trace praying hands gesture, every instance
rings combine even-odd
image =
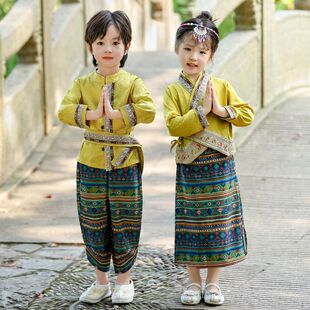
[[[107,85],[106,84],[103,88],[102,93],[104,105],[104,110],[107,117],[112,120],[115,119],[121,119],[123,118],[121,112],[117,109],[116,111],[111,105],[110,100],[110,96]]]
[[[223,118],[227,117],[228,116],[228,112],[227,111],[224,107],[219,104],[217,96],[215,92],[213,84],[211,79],[209,79],[207,87],[206,95],[205,100],[203,105],[205,113],[206,114],[207,114],[212,111],[214,114]]]
[[[104,117],[105,116],[109,118],[110,119],[122,119],[122,115],[120,111],[118,110],[114,110],[111,105],[109,97],[110,97],[107,85],[104,85],[102,89],[101,96],[97,107],[96,110],[90,110],[86,112],[86,120],[97,120]]]
[[[100,99],[97,107],[96,110],[88,110],[86,113],[86,120],[97,120],[103,117],[104,117],[105,113],[104,108],[104,95],[103,91],[102,91]]]
[[[206,115],[211,112],[212,108],[212,104],[213,100],[212,95],[211,80],[209,79],[207,86],[206,93],[204,99],[203,105],[204,111]]]

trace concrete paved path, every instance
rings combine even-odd
[[[278,106],[259,125],[251,136],[238,150],[236,159],[242,194],[248,238],[249,255],[245,262],[223,270],[222,287],[227,301],[220,309],[309,309],[310,286],[309,282],[310,266],[310,167],[310,96],[299,95]],[[80,143],[81,130],[65,127],[43,161],[26,181],[12,193],[10,199],[1,200],[0,209],[1,241],[0,256],[0,309],[69,309],[90,309],[76,302],[78,296],[83,289],[93,281],[93,271],[88,267],[80,247],[71,244],[82,242],[75,209],[74,179],[75,159]],[[162,100],[161,95],[165,85],[177,77],[178,68],[174,55],[167,53],[163,55],[153,54],[152,64],[147,64],[142,70],[133,70],[145,79],[155,98],[158,112],[155,122],[151,125],[138,127],[137,136],[145,148],[146,166],[144,177],[144,214],[141,241],[143,245],[133,278],[138,287],[135,303],[121,309],[187,309],[179,303],[179,294],[186,279],[185,269],[173,266],[174,194],[175,167],[173,155],[169,153],[170,138],[166,134],[161,111]],[[115,309],[108,301],[101,303],[92,309]],[[166,71],[154,69],[154,62],[159,69],[160,62],[166,63]],[[209,308],[202,304],[189,309],[204,309]],[[137,68],[133,59],[131,66]],[[34,280],[40,285],[33,284]]]

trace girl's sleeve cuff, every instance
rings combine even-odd
[[[228,113],[228,116],[227,117],[223,117],[221,118],[227,121],[233,120],[237,117],[236,116],[233,110],[228,106],[224,106],[224,107]]]

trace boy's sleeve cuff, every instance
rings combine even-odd
[[[86,116],[87,106],[82,104],[79,104],[76,109],[75,114],[75,121],[78,127],[79,126],[81,128],[86,128],[88,127],[86,119]]]
[[[120,110],[120,111],[122,114],[124,121],[126,125],[126,126],[130,127],[134,127],[137,123],[137,119],[136,114],[134,108],[132,104],[126,104],[126,105],[121,107]]]

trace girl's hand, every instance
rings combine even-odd
[[[104,106],[104,110],[107,117],[112,120],[113,119],[123,119],[121,112],[118,110],[114,110],[110,102],[110,94],[109,94],[107,86],[104,86],[102,94],[103,98]]]
[[[206,115],[212,110],[212,99],[211,80],[209,79],[205,96],[203,104],[204,111]]]
[[[97,120],[103,117],[104,117],[105,113],[104,108],[104,95],[103,90],[97,107],[96,110],[88,111],[86,113],[86,120]]]
[[[224,118],[228,116],[228,112],[227,111],[224,107],[219,104],[217,95],[216,95],[213,84],[211,80],[209,80],[210,86],[211,84],[211,88],[212,106],[212,111],[214,114]]]

